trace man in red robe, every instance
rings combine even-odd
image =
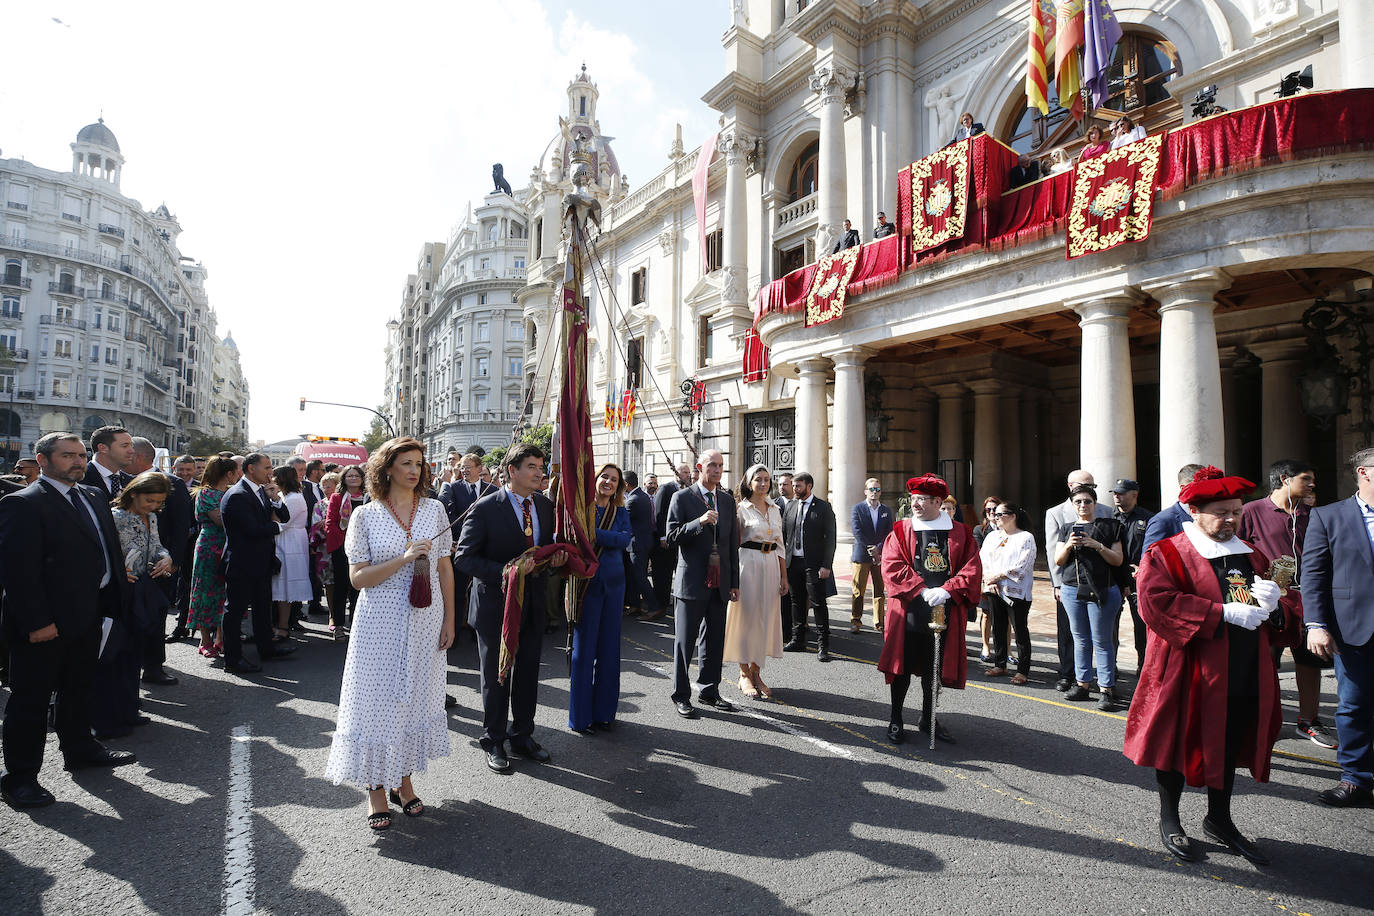
[[[926,474],[906,481],[912,502],[913,518],[898,521],[884,543],[881,555],[881,573],[888,597],[882,652],[878,665],[891,689],[891,715],[886,737],[894,744],[904,741],[903,707],[913,674],[922,680],[922,715],[918,729],[929,734],[932,724],[932,675],[935,638],[929,624],[950,622],[943,640],[940,677],[942,686],[958,689],[965,687],[967,666],[965,636],[969,611],[976,606],[981,596],[982,567],[978,548],[969,526],[954,522],[940,508],[949,491],[946,483],[936,475]],[[934,723],[936,739],[954,744],[954,739],[939,721]]]
[[[1271,563],[1263,553],[1236,536],[1244,496],[1254,489],[1253,483],[1209,467],[1198,471],[1179,496],[1193,520],[1183,524],[1183,532],[1154,544],[1143,556],[1137,579],[1140,613],[1148,628],[1146,663],[1133,697],[1125,735],[1124,754],[1136,764],[1155,768],[1160,800],[1160,835],[1166,850],[1188,862],[1199,858],[1179,822],[1179,801],[1185,784],[1208,787],[1208,812],[1202,823],[1205,835],[1260,866],[1269,863],[1264,854],[1238,830],[1231,818],[1230,802],[1237,765],[1247,766],[1257,781],[1268,781],[1272,747],[1282,722],[1278,682],[1269,642],[1281,631],[1301,625],[1291,601],[1280,602],[1280,587],[1264,578]]]

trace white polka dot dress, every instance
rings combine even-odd
[[[428,760],[450,754],[448,722],[444,710],[447,654],[439,646],[444,614],[436,563],[448,561],[452,543],[446,511],[436,499],[421,499],[412,528],[412,539],[436,538],[431,553],[431,607],[414,610],[408,601],[412,572],[409,563],[381,584],[361,590],[352,628],[339,701],[338,721],[325,774],[335,784],[344,783],[397,787],[406,774],[425,771]],[[348,525],[345,548],[349,563],[381,564],[405,553],[406,535],[384,503],[373,500],[353,512]]]

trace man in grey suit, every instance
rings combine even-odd
[[[1343,772],[1338,786],[1319,793],[1319,800],[1334,807],[1374,806],[1374,446],[1357,451],[1351,462],[1357,481],[1357,493],[1348,499],[1312,510],[1303,547],[1301,574],[1304,619],[1308,650],[1324,660],[1334,659],[1338,701],[1335,717],[1338,741],[1337,760]]]
[[[719,484],[723,471],[724,457],[718,450],[708,450],[699,457],[699,482],[674,493],[665,530],[668,543],[679,551],[673,586],[675,601],[674,677],[672,698],[679,716],[696,719],[697,713],[690,701],[692,692],[688,674],[689,653],[695,653],[698,660],[698,696],[701,703],[726,712],[736,708],[719,694],[724,644],[726,605],[739,595],[739,554],[735,501]],[[719,580],[711,585],[713,574]]]
[[[1061,692],[1066,692],[1076,684],[1074,669],[1074,643],[1068,617],[1060,598],[1061,581],[1058,567],[1051,561],[1049,566],[1056,606],[1058,657],[1058,680],[1055,687]],[[1064,502],[1051,508],[1046,512],[1045,523],[1046,556],[1053,558],[1058,548],[1058,535],[1063,526],[1077,517],[1077,512],[1067,497]],[[1067,476],[1067,487],[1069,491],[1081,484],[1095,487],[1094,476],[1089,472],[1079,468]],[[1114,510],[1099,499],[1095,504],[1094,514],[1096,518],[1111,517]]]

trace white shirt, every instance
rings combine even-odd
[[[111,484],[110,478],[118,472],[108,469],[97,460],[92,462],[101,476],[103,484],[108,492],[114,493],[116,487]],[[58,484],[50,478],[46,478],[56,485]]]
[[[987,532],[980,553],[985,580],[1005,573],[1006,577],[998,582],[1004,597],[1030,600],[1033,581],[1033,569],[1036,556],[1036,549],[1033,535],[1025,530],[1009,535],[998,529]]]
[[[1126,133],[1115,136],[1111,143],[1110,148],[1114,150],[1120,147],[1134,142],[1143,139],[1147,136],[1145,128],[1141,125],[1137,125]]]
[[[801,507],[798,513],[798,521],[792,553],[794,557],[804,556],[804,522],[806,515],[810,508],[815,495],[813,494],[801,501]]]

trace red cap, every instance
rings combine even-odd
[[[926,474],[909,479],[905,484],[910,495],[918,493],[933,496],[942,500],[949,495],[948,485],[942,478],[933,474]]]
[[[1192,482],[1183,487],[1178,500],[1185,505],[1203,505],[1211,501],[1240,498],[1254,490],[1256,485],[1246,479],[1235,476],[1227,477],[1219,468],[1208,466],[1196,472]]]

